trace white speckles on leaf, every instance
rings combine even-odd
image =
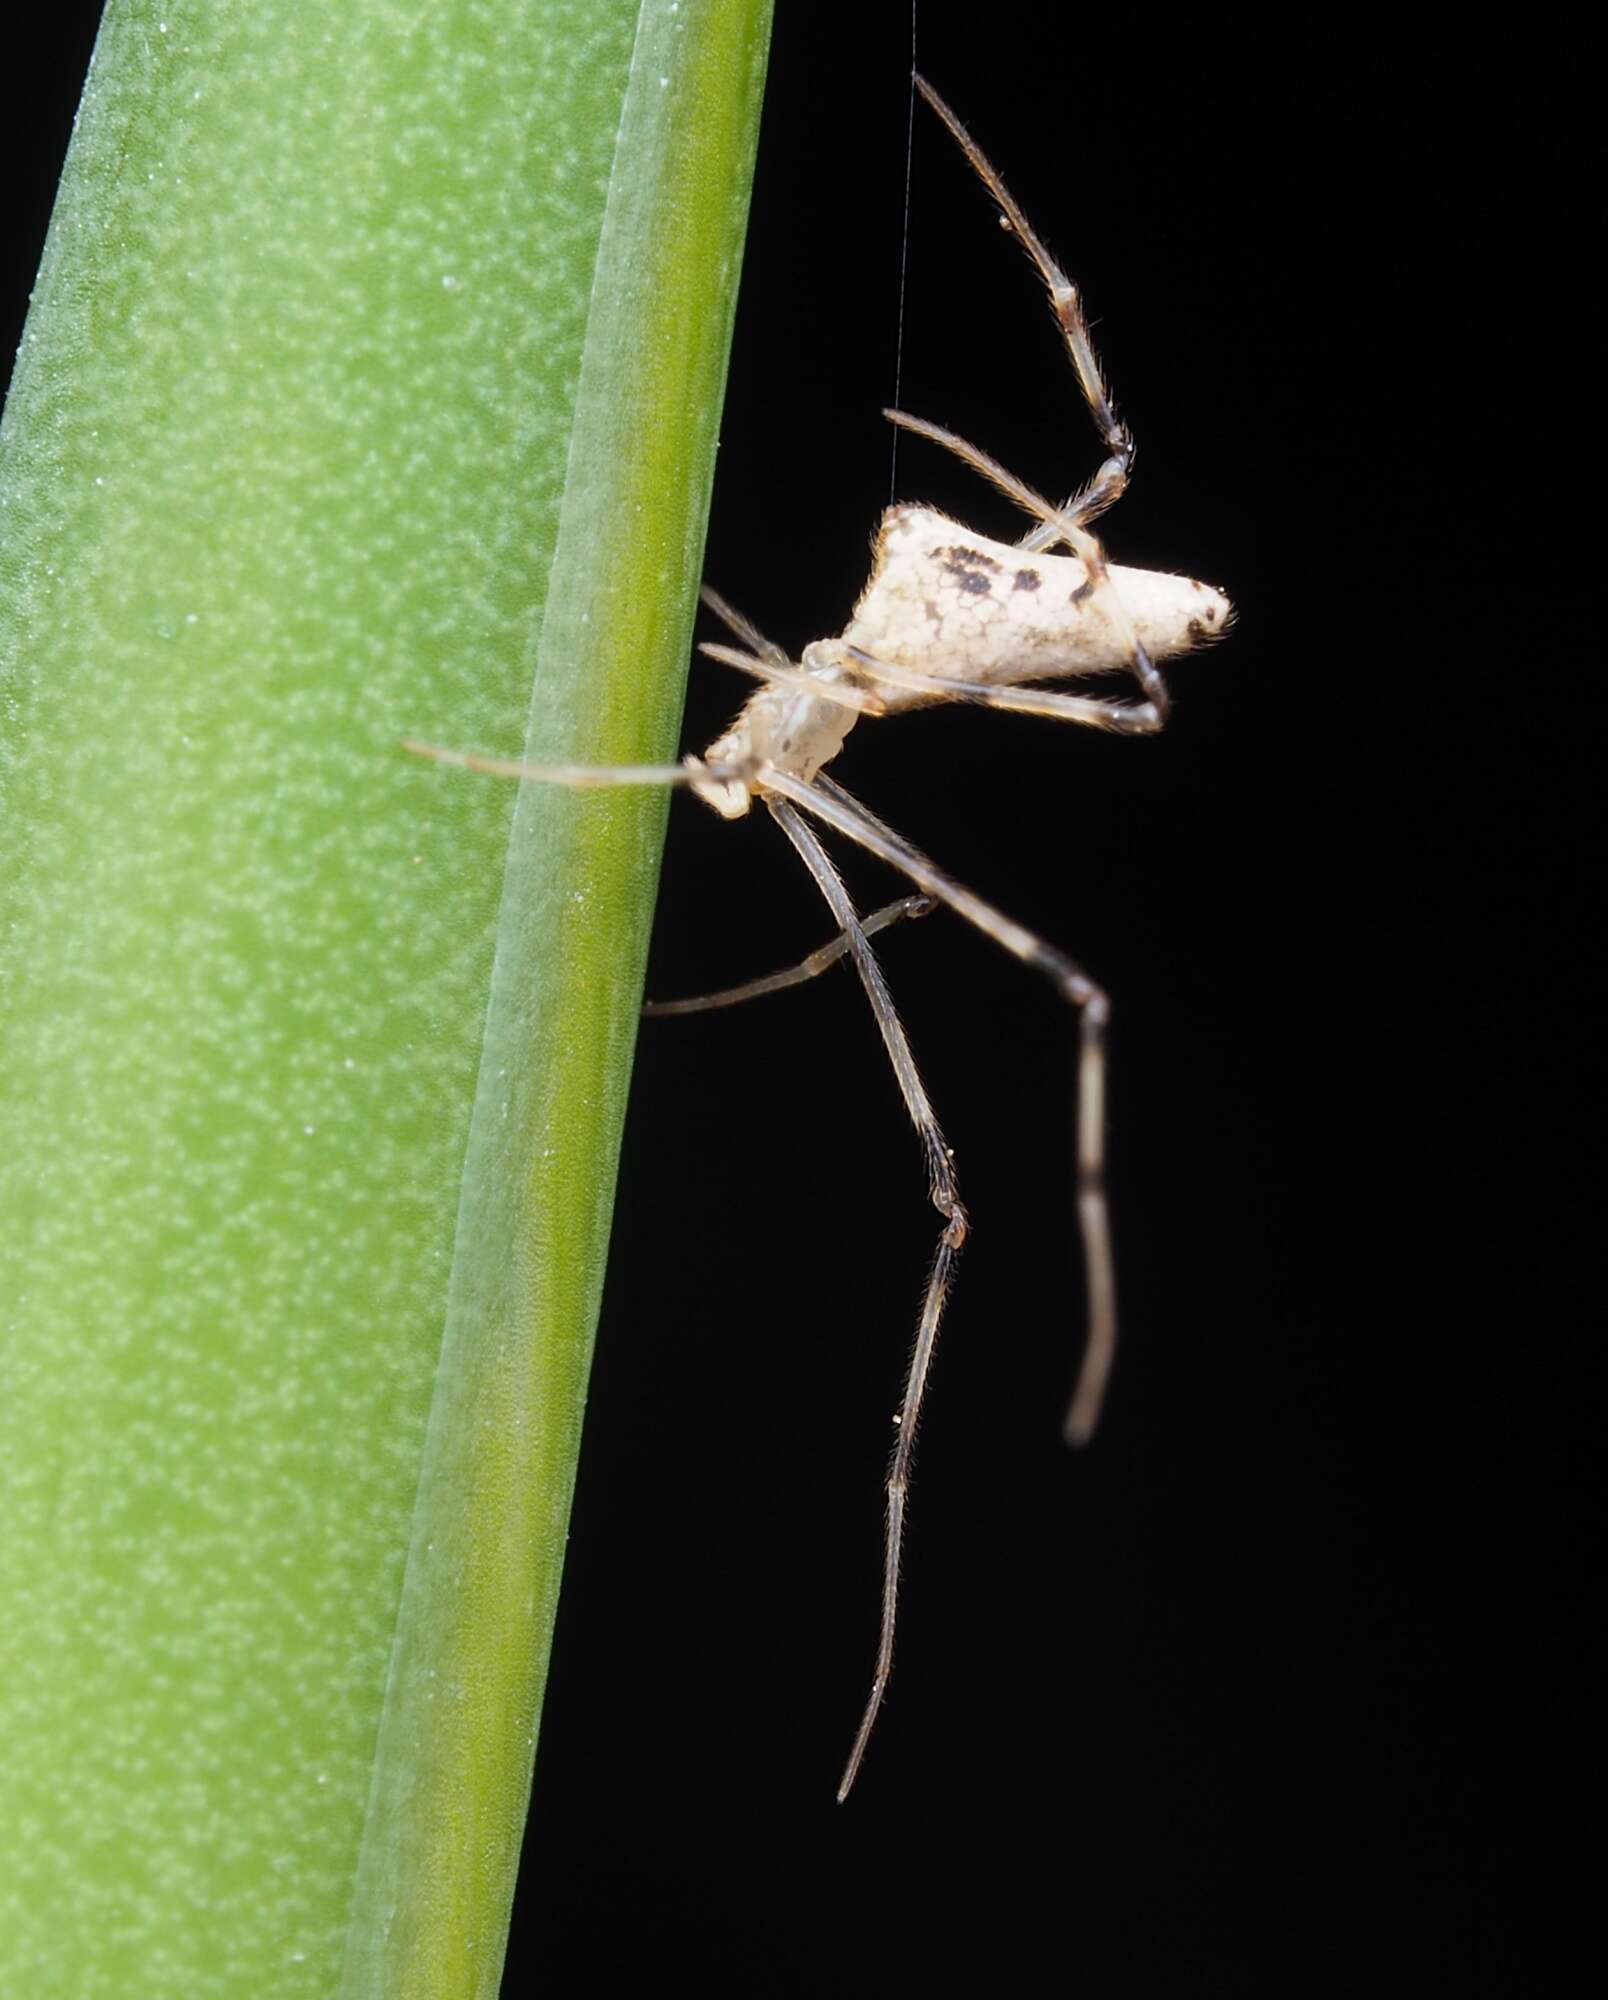
[[[559,513],[623,84],[639,21],[635,0],[466,0],[442,9],[360,0],[314,13],[281,0],[111,0],[81,111],[0,441],[0,1046],[0,1263],[0,1993],[328,1995],[339,1986],[453,1252],[514,792],[419,770],[396,743],[432,722],[488,742],[519,740]],[[516,1831],[543,1631],[518,1648],[521,1693],[502,1702],[516,1755],[495,1808]],[[551,1605],[527,1571],[546,1551],[511,1538],[506,1603]],[[476,1950],[492,1951],[504,1911],[479,1912]],[[532,1491],[568,1492],[565,1465]],[[683,437],[681,471],[708,447]]]

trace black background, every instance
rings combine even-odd
[[[597,1980],[692,1978],[704,1992],[807,1992],[986,1970],[991,1991],[1043,1977],[1084,1990],[1532,1993],[1597,1879],[1570,1819],[1592,1799],[1585,1604],[1596,1546],[1602,1061],[1584,994],[1603,957],[1598,820],[1602,567],[1587,539],[1595,448],[1589,137],[1564,45],[1422,44],[1378,16],[1290,18],[1255,44],[1046,4],[988,10],[924,0],[919,56],[1083,287],[1117,399],[1140,441],[1136,483],[1104,527],[1114,557],[1220,582],[1241,614],[1228,643],[1177,665],[1169,733],[1141,742],[957,709],[858,730],[843,779],[971,884],[1076,953],[1113,993],[1112,1170],[1125,1335],[1105,1428],[1080,1456],[1058,1439],[1081,1321],[1081,1279],[1068,1225],[1069,1021],[1048,989],[947,916],[888,937],[884,961],[956,1155],[973,1222],[922,1428],[896,1681],[857,1795],[840,1811],[831,1792],[864,1695],[875,1631],[882,1459],[934,1229],[915,1149],[860,994],[844,973],[738,1012],[645,1027],[508,1986],[573,1957]],[[709,577],[790,648],[842,628],[887,491],[908,120],[909,18],[904,5],[781,0],[708,558]],[[1097,464],[1096,446],[1035,283],[929,113],[916,118],[901,398],[1060,494]],[[691,993],[788,962],[828,934],[810,884],[764,819],[732,829],[685,803],[674,814],[649,990]],[[6,134],[7,311],[19,322],[97,9],[59,10],[34,126]],[[903,440],[897,488],[1004,535],[1010,510],[928,446]],[[687,740],[715,735],[745,690],[698,665]],[[845,871],[867,903],[897,887],[851,854]]]

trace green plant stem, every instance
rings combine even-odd
[[[405,758],[401,736],[611,763],[673,755],[763,71],[769,0],[351,0],[331,11],[275,0],[111,0],[0,435],[0,1637],[0,1990],[42,1995],[487,1995],[497,1988],[553,1617],[666,801],[659,793],[575,795],[498,784]]]

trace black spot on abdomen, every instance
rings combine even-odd
[[[962,591],[979,596],[992,594],[992,577],[999,572],[1000,564],[979,550],[960,545],[934,551],[937,558]]]

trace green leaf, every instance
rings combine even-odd
[[[407,758],[401,737],[601,762],[674,754],[769,24],[769,0],[355,0],[312,11],[289,0],[111,0],[91,72],[0,437],[0,1843],[0,1991],[44,1995],[488,1995],[497,1989],[560,1569],[666,803],[663,794],[518,788]]]

